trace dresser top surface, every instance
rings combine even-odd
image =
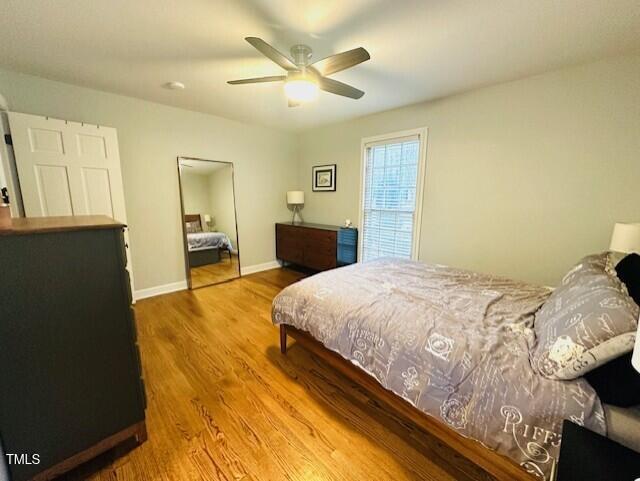
[[[324,230],[334,231],[338,231],[344,227],[339,226],[310,223],[302,223],[282,222],[278,222],[277,225],[281,225],[297,227],[317,229]]]
[[[37,233],[47,233],[81,230],[115,229],[125,227],[123,224],[107,216],[98,215],[96,216],[71,216],[49,217],[36,217],[14,218],[7,224],[0,223],[0,236],[21,235]]]

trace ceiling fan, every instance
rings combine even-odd
[[[305,45],[294,45],[290,50],[293,60],[284,55],[260,38],[254,37],[246,37],[245,40],[260,52],[285,70],[287,75],[270,76],[227,81],[232,85],[285,81],[285,92],[289,100],[289,106],[293,107],[316,98],[319,89],[338,95],[356,99],[361,98],[365,92],[326,76],[347,69],[370,59],[369,53],[361,47],[330,56],[311,64],[312,49]]]

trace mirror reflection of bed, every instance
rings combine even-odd
[[[213,161],[180,157],[177,161],[179,165],[185,247],[185,260],[190,288],[194,289],[234,279],[240,276],[238,243],[233,182],[233,164],[228,162]]]

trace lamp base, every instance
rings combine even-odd
[[[300,223],[302,223],[302,219],[299,214],[299,208],[296,204],[295,206],[294,204],[293,209],[292,224],[296,224],[296,216],[297,214],[300,219]]]

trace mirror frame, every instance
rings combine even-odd
[[[238,229],[237,210],[237,206],[235,188],[235,168],[233,162],[208,159],[186,156],[178,156],[176,160],[180,203],[180,222],[182,227],[183,237],[183,247],[185,271],[188,289],[193,290],[217,285],[237,279],[242,277],[241,271],[240,250],[240,243]],[[187,235],[185,222],[184,199],[180,166],[180,162],[186,160],[209,162],[215,162],[224,164],[228,164],[231,168],[232,189],[234,206],[234,215],[236,235],[236,248],[238,252],[238,276],[233,278],[214,283],[196,287],[192,287],[192,281],[189,262]]]

